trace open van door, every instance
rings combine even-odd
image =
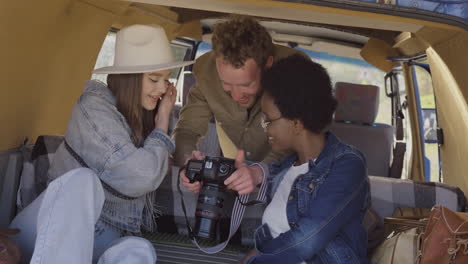
[[[63,138],[72,107],[82,92],[84,82],[92,77],[105,81],[105,76],[91,75],[94,68],[110,64],[115,32],[130,24],[158,24],[165,28],[177,57],[191,60],[209,49],[209,35],[214,23],[232,13],[254,16],[268,29],[276,43],[302,49],[329,69],[335,82],[378,86],[380,104],[375,122],[366,125],[365,129],[379,128],[381,123],[387,132],[393,129],[392,136],[377,140],[371,151],[380,151],[383,145],[405,144],[405,150],[389,150],[389,155],[396,159],[395,153],[403,153],[401,165],[392,173],[392,162],[383,162],[390,173],[376,176],[370,174],[373,206],[380,220],[391,215],[396,208],[403,207],[429,208],[437,204],[444,204],[453,210],[466,211],[464,192],[468,192],[467,162],[468,152],[468,56],[468,3],[464,1],[435,1],[351,0],[347,1],[317,0],[141,0],[132,1],[114,0],[23,1],[5,0],[0,3],[0,31],[3,37],[0,43],[0,79],[1,83],[0,114],[0,227],[6,227],[21,208],[18,204],[18,192],[22,184],[33,184],[20,175],[36,168],[36,163],[47,164],[54,154],[52,139]],[[183,231],[184,222],[181,214],[175,212],[180,205],[175,187],[177,176],[175,168],[172,174],[165,178],[159,193],[166,206],[160,233],[144,233],[154,243],[161,257],[159,263],[206,263],[209,257],[192,248]],[[247,215],[235,244],[220,255],[214,256],[213,263],[237,263],[244,252],[253,246],[252,231],[261,220],[261,210],[251,210]],[[170,76],[179,91],[178,108],[182,107],[187,93],[195,82],[190,65]],[[200,144],[208,151],[219,154],[215,128]],[[173,125],[178,117],[176,106]],[[46,187],[39,180],[37,186]],[[403,129],[400,135],[399,121]],[[368,138],[357,138],[363,142]]]

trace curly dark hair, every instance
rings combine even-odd
[[[332,93],[332,86],[330,78],[325,68],[321,65],[299,54],[295,54],[280,60],[273,64],[271,68],[266,71],[262,79],[262,86],[265,93],[271,97],[281,113],[282,117],[292,120],[298,120],[302,121],[306,129],[316,134],[320,133],[331,123],[333,114],[337,106],[337,102]]]
[[[262,26],[253,18],[247,16],[237,15],[232,15],[225,21],[215,25],[215,26],[212,38],[212,45],[216,56],[223,56],[225,61],[237,68],[242,67],[247,59],[251,58],[254,59],[258,66],[262,68],[266,65],[268,57],[274,55],[274,46],[270,35],[266,29]]]

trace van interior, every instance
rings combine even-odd
[[[0,103],[0,227],[7,227],[15,215],[46,188],[45,175],[56,148],[62,141],[72,108],[82,91],[85,81],[92,78],[105,81],[106,75],[92,75],[92,69],[112,64],[116,32],[123,27],[134,24],[158,24],[165,28],[177,59],[192,60],[211,50],[211,36],[214,25],[233,13],[254,16],[270,33],[274,43],[301,50],[325,67],[331,76],[339,106],[329,129],[345,142],[359,148],[366,156],[371,187],[372,207],[382,223],[399,207],[430,208],[436,205],[443,205],[455,211],[466,211],[466,195],[468,188],[468,164],[464,158],[468,156],[468,74],[468,53],[465,45],[468,41],[468,19],[453,15],[397,5],[395,1],[233,0],[139,0],[135,1],[113,0],[51,0],[47,1],[3,1],[0,5],[0,21],[2,58],[0,62],[2,90]],[[184,217],[180,209],[180,195],[177,191],[178,168],[173,166],[159,188],[157,197],[163,213],[158,219],[158,232],[141,234],[155,244],[159,263],[237,263],[253,245],[252,234],[261,221],[261,206],[248,208],[239,231],[225,250],[213,255],[204,254],[190,244]],[[187,93],[196,80],[192,73],[192,65],[173,71],[170,78],[177,88],[179,97],[173,115],[172,128],[177,121],[179,111],[186,102]],[[207,155],[218,156],[220,151],[215,125],[211,123],[208,133],[199,143],[199,149]],[[194,215],[196,196],[185,190],[184,195],[188,215]],[[33,171],[34,178],[21,177]],[[220,228],[229,224],[227,217]]]

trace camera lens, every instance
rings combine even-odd
[[[199,238],[211,240],[216,240],[216,230],[217,226],[222,214],[222,209],[224,206],[224,202],[226,198],[226,194],[221,191],[221,187],[217,184],[209,183],[205,183],[202,187],[197,203],[195,215],[196,219],[194,231]]]
[[[228,173],[229,169],[229,167],[227,165],[223,164],[221,164],[219,168],[219,170],[220,174],[224,175]]]

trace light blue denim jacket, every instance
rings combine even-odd
[[[286,209],[290,230],[273,239],[268,224],[264,224],[257,229],[254,236],[256,249],[260,255],[249,259],[248,263],[260,264],[265,263],[299,263],[303,262],[316,264],[320,263],[333,264],[367,264],[367,234],[362,224],[363,217],[370,203],[369,185],[365,158],[356,148],[342,143],[332,133],[328,132],[326,138],[326,144],[316,161],[309,161],[309,171],[297,177],[292,187]],[[297,155],[295,154],[271,166],[267,175],[268,187],[267,196],[270,203],[285,174],[297,159]]]
[[[134,145],[130,137],[131,131],[123,115],[117,110],[114,96],[104,83],[97,81],[88,81],[82,94],[74,107],[66,132],[65,139],[72,148],[97,175],[103,181],[122,194],[137,198],[132,200],[122,199],[105,190],[105,202],[100,218],[105,222],[122,230],[139,233],[142,224],[149,229],[153,229],[154,203],[153,191],[159,186],[167,172],[169,155],[173,152],[175,147],[173,142],[167,134],[158,129],[153,130],[145,140],[143,146],[139,148]],[[51,164],[49,171],[49,178],[53,180],[71,169],[82,166],[70,155],[63,143],[58,149]]]

